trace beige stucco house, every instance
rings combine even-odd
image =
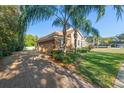
[[[43,37],[42,37],[38,40],[37,47],[38,51],[45,52],[49,52],[53,50],[62,50],[63,48],[63,32],[61,31],[57,31],[59,32],[54,32]],[[74,47],[74,30],[71,28],[67,30],[67,42],[66,40],[67,44],[66,45],[68,49],[73,49]],[[82,47],[87,46],[88,43],[86,42],[82,34],[78,31],[77,38],[77,48],[81,48]]]

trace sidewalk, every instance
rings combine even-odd
[[[124,62],[123,62],[119,72],[118,73],[115,83],[114,88],[124,88]]]

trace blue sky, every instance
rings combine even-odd
[[[106,11],[105,16],[101,18],[97,23],[96,20],[96,14],[95,12],[91,13],[88,17],[88,19],[90,19],[92,23],[92,26],[98,29],[100,33],[101,36],[104,37],[114,36],[118,34],[124,33],[124,15],[123,13],[123,18],[122,20],[118,20],[117,22],[116,14],[114,10],[109,6],[106,9]],[[39,22],[35,24],[29,26],[29,28],[27,30],[27,34],[31,34],[36,35],[39,37],[41,37],[55,31],[59,31],[63,29],[59,27],[56,27],[52,26],[53,19],[49,19],[49,20],[43,22]]]

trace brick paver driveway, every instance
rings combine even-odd
[[[0,87],[3,88],[22,88],[22,87],[24,88],[28,87],[29,88],[35,88],[42,87],[40,88],[46,87],[44,88],[61,87],[95,87],[90,84],[86,82],[81,78],[75,74],[70,72],[70,71],[59,66],[52,62],[48,62],[47,60],[43,60],[42,58],[42,54],[40,54],[34,51],[23,51],[15,53],[13,55],[6,57],[0,63]]]

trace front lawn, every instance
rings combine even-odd
[[[120,66],[120,62],[124,61],[124,54],[120,54],[108,53],[92,52],[87,53],[83,54],[82,58],[80,59],[82,59],[80,64],[80,68],[78,70],[78,74],[79,72],[81,76],[82,75],[84,78],[85,79],[90,82],[98,86],[99,87],[112,87],[113,84],[117,74]]]
[[[95,85],[99,87],[112,87],[114,83],[114,81],[119,70],[121,64],[120,63],[124,61],[124,54],[120,54],[119,51],[117,54],[114,50],[115,53],[111,52],[110,50],[106,52],[98,51],[98,49],[96,53],[96,51],[87,52],[87,53],[83,51],[78,51],[76,54],[72,51],[66,53],[66,55],[64,55],[62,51],[56,51],[52,53],[52,55],[53,57],[61,62],[66,65],[67,64],[73,64],[77,63],[79,65],[75,65],[77,66],[77,69],[75,71],[82,76],[85,80],[90,82]],[[73,70],[70,67],[68,68],[71,70]]]
[[[124,48],[95,48],[91,50],[97,52],[101,52],[114,53],[119,53],[124,54]]]

